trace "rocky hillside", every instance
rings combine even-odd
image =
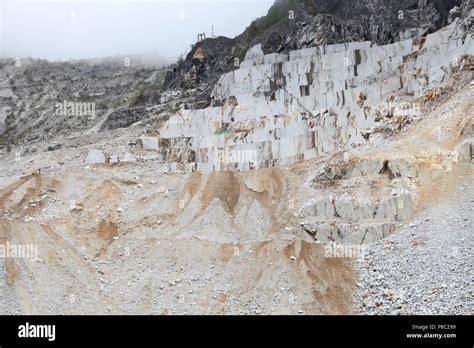
[[[203,92],[197,99],[201,105],[206,105],[205,101],[209,101],[209,89],[217,80],[222,72],[233,70],[243,60],[248,49],[261,43],[264,53],[285,53],[292,50],[321,45],[368,40],[381,45],[430,33],[440,28],[457,17],[465,18],[467,27],[472,28],[472,19],[468,20],[474,2],[470,0],[357,0],[353,1],[341,0],[277,0],[266,16],[256,20],[240,35],[233,39],[221,37],[214,39],[210,38],[196,44],[183,61],[167,74],[164,88],[193,88],[199,86]]]
[[[34,257],[0,257],[0,314],[471,314],[472,287],[474,140],[474,46],[472,1],[406,1],[356,0],[352,1],[309,1],[277,1],[267,16],[252,23],[240,37],[209,39],[197,44],[183,62],[166,70],[147,66],[125,66],[111,62],[99,64],[27,61],[16,67],[12,60],[1,63],[0,123],[3,127],[3,139],[12,150],[0,154],[0,244],[37,246]]]
[[[41,60],[24,59],[19,61],[4,59],[0,64],[0,143],[15,145],[29,142],[42,141],[61,135],[69,135],[76,132],[83,132],[96,125],[105,130],[126,127],[144,118],[146,107],[160,103],[164,73],[164,69],[159,65],[155,65],[137,63],[132,57],[128,60],[113,58],[100,60],[54,63]],[[69,102],[77,106],[83,106],[88,110],[64,109],[64,104],[68,108]]]

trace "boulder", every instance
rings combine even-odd
[[[94,149],[91,150],[90,149],[86,159],[86,163],[89,164],[96,164],[105,163],[106,160],[105,157],[104,153],[100,150]]]
[[[156,137],[142,137],[138,140],[141,142],[142,146],[143,149],[150,150],[157,150],[159,146],[158,143],[158,138]]]

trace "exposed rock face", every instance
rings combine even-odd
[[[172,117],[160,130],[160,145],[172,171],[249,171],[245,179],[246,188],[260,195],[265,191],[253,170],[292,164],[300,161],[331,156],[370,144],[381,145],[389,136],[397,133],[423,116],[423,104],[438,97],[451,81],[451,76],[461,71],[472,78],[474,66],[474,40],[462,17],[454,15],[451,24],[420,39],[408,39],[385,45],[381,45],[368,41],[310,47],[286,52],[264,53],[264,45],[258,44],[248,50],[238,69],[221,76],[211,94],[213,107],[181,111]],[[298,211],[302,229],[323,243],[332,241],[357,245],[375,242],[388,236],[410,218],[415,206],[413,182],[421,177],[437,178],[445,174],[445,166],[424,167],[414,159],[401,156],[388,159],[374,158],[352,161],[339,159],[333,164],[329,161],[317,168],[313,180],[314,198],[303,203]],[[470,161],[472,149],[470,131],[466,131],[465,141],[459,145],[457,157]],[[379,182],[380,186],[374,191],[373,182]]]
[[[461,4],[461,1],[429,1],[407,0],[402,1],[392,0],[387,1],[371,0],[358,0],[352,1],[338,0],[334,1],[318,0],[295,2],[282,0],[274,4],[282,14],[289,9],[295,11],[295,23],[292,23],[290,17],[287,29],[280,23],[280,36],[283,40],[281,44],[284,49],[305,47],[309,45],[370,40],[380,45],[392,43],[401,39],[409,38],[424,30],[432,32],[446,24],[450,9]]]
[[[304,221],[303,228],[317,239],[323,242],[335,241],[352,244],[358,244],[371,243],[386,237],[395,231],[398,223],[405,221],[409,218],[413,210],[414,204],[410,184],[408,178],[416,178],[417,174],[412,160],[400,158],[387,161],[375,158],[353,161],[336,160],[333,164],[330,160],[318,168],[312,184],[318,194],[302,206],[299,211],[299,215]],[[370,184],[375,181],[391,183],[381,187],[375,192]],[[340,191],[341,186],[346,188]]]
[[[215,82],[215,78],[223,73],[229,71],[229,67],[232,66],[233,58],[232,50],[233,40],[222,36],[214,39],[207,39],[196,44],[186,57],[184,61],[167,73],[164,85],[164,89],[175,88],[180,88],[187,89],[195,87],[203,83],[205,89],[210,88],[206,91],[208,96],[212,87],[209,88],[206,83],[213,81]],[[198,102],[201,99],[197,98]]]
[[[242,61],[248,49],[260,43],[264,53],[283,53],[312,46],[361,41],[371,41],[380,46],[434,32],[460,15],[466,22],[465,29],[472,28],[472,20],[468,20],[472,7],[472,0],[357,0],[353,1],[343,0],[307,0],[301,1],[277,0],[266,16],[255,21],[240,35],[234,39],[220,37],[216,39],[208,39],[196,45],[183,62],[166,77],[165,88],[189,88],[203,83],[203,92],[197,100],[204,102],[209,95],[208,86],[216,82],[221,73],[235,69],[235,59]],[[458,14],[449,12],[455,7],[459,7]],[[196,53],[202,54],[204,59],[195,59]]]
[[[382,139],[380,135],[393,133],[419,116],[424,98],[431,98],[436,89],[446,82],[451,72],[460,68],[468,71],[473,66],[460,63],[474,54],[474,42],[471,34],[465,36],[460,20],[456,19],[452,24],[426,37],[425,43],[417,43],[410,39],[383,46],[379,46],[367,41],[314,47],[291,51],[287,54],[276,53],[264,55],[260,44],[250,50],[238,70],[222,75],[210,96],[221,106],[195,110],[183,110],[170,118],[161,131],[161,137],[167,140],[168,158],[169,162],[180,162],[201,171],[237,170],[241,171],[289,164],[356,147]]]

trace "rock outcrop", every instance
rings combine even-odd
[[[448,80],[451,73],[460,69],[471,71],[474,52],[474,41],[471,34],[466,34],[460,20],[456,19],[451,25],[429,35],[422,41],[405,40],[382,46],[377,45],[369,41],[311,47],[283,54],[279,53],[264,54],[260,45],[251,49],[238,70],[222,75],[211,94],[212,98],[219,106],[190,110],[182,110],[171,118],[160,131],[164,148],[169,162],[181,162],[192,170],[205,171],[235,170],[240,171],[290,164],[379,141],[386,135],[395,133],[421,115],[421,109],[426,99],[432,98]]]
[[[301,1],[277,0],[266,16],[254,21],[242,34],[233,39],[221,37],[216,39],[210,38],[196,44],[183,62],[179,64],[174,70],[169,72],[165,80],[165,88],[189,88],[201,86],[202,91],[197,99],[204,108],[210,92],[209,87],[213,85],[222,73],[235,69],[235,62],[243,60],[247,51],[256,44],[261,44],[264,53],[282,53],[314,46],[363,41],[370,41],[378,45],[385,45],[431,33],[441,28],[456,18],[462,18],[466,29],[472,30],[472,0],[357,0],[353,1],[343,0],[307,0]]]

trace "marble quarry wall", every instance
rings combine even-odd
[[[382,125],[387,120],[380,116],[380,112],[394,107],[399,112],[417,113],[416,100],[428,90],[442,85],[446,82],[452,68],[466,55],[474,55],[474,41],[471,34],[465,36],[456,20],[450,25],[426,37],[424,43],[407,40],[384,46],[374,45],[370,42],[359,42],[313,47],[290,52],[289,55],[279,54],[264,55],[260,46],[253,47],[247,54],[245,59],[236,70],[221,76],[211,95],[217,106],[196,110],[183,110],[171,117],[160,131],[159,147],[170,166],[170,170],[197,171],[246,171],[259,168],[290,164],[362,145],[370,141],[367,132]]]

